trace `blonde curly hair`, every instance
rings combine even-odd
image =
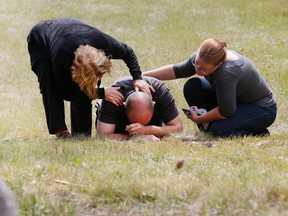
[[[103,51],[95,48],[89,45],[80,45],[75,52],[75,57],[71,69],[72,77],[73,81],[79,85],[81,91],[85,92],[89,98],[93,100],[98,98],[97,90],[96,88],[97,84],[102,78],[105,73],[111,73],[110,69],[112,65],[110,60]]]

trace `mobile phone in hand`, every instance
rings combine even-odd
[[[190,115],[190,110],[188,109],[182,108],[182,110],[186,116]]]

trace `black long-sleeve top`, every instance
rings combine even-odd
[[[125,44],[117,40],[96,28],[88,25],[74,18],[64,18],[62,19],[54,19],[42,21],[33,27],[28,37],[28,43],[36,43],[42,49],[29,50],[32,68],[40,59],[50,59],[52,66],[54,75],[57,76],[56,81],[60,82],[63,88],[67,93],[74,89],[75,91],[75,83],[72,82],[71,69],[75,55],[73,54],[80,45],[89,45],[104,51],[106,55],[111,57],[111,59],[122,59],[128,67],[133,80],[142,79],[140,67],[136,56],[132,48]]]

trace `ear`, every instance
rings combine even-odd
[[[123,105],[125,109],[126,107],[126,102],[123,102]]]
[[[155,101],[153,101],[153,108],[155,105]]]

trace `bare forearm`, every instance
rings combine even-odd
[[[129,139],[129,135],[127,134],[122,134],[114,133],[115,129],[115,124],[111,124],[103,122],[99,120],[98,122],[97,120],[97,132],[96,130],[97,136],[101,137],[105,137],[116,140],[127,140]]]
[[[183,128],[180,126],[156,126],[152,125],[150,126],[146,126],[147,128],[147,133],[144,134],[149,135],[153,135],[158,137],[162,137],[172,134],[172,133],[181,131]]]
[[[147,71],[142,74],[145,76],[150,76],[156,78],[160,80],[171,80],[176,79],[175,74],[173,69],[173,65],[171,64],[172,65],[167,65],[153,70]]]
[[[110,139],[124,141],[122,140],[127,140],[131,137],[127,134],[97,134],[103,137],[106,137]]]
[[[158,137],[161,137],[166,136],[172,133],[181,131],[183,130],[183,126],[182,119],[180,115],[179,114],[176,118],[169,122],[165,125],[161,126],[149,125],[151,126],[146,126],[145,133],[145,134],[149,134],[154,135]]]

